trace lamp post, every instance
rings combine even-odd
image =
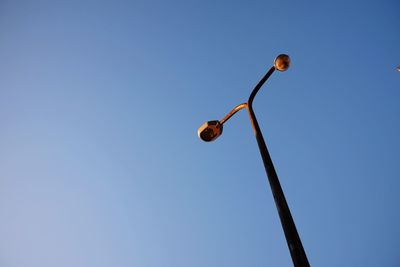
[[[275,59],[274,64],[255,87],[251,93],[247,102],[238,105],[229,112],[223,119],[206,122],[198,130],[198,135],[201,140],[208,142],[213,141],[221,135],[223,130],[223,124],[237,112],[243,108],[247,109],[257,142],[271,188],[280,219],[292,260],[295,267],[306,267],[310,266],[300,238],[290,211],[277,175],[258,123],[252,106],[254,98],[262,86],[275,70],[284,71],[288,69],[290,64],[290,59],[288,55],[282,54]]]

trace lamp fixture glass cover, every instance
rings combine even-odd
[[[198,135],[200,139],[206,142],[214,141],[216,139],[222,134],[223,128],[223,124],[219,123],[221,122],[217,120],[212,120],[214,121],[209,121],[203,124],[198,130]]]

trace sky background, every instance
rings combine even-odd
[[[246,101],[253,87],[269,68],[279,53],[291,55],[292,64],[288,72],[275,72],[254,100],[254,108],[311,265],[328,267],[347,266],[400,266],[400,193],[399,153],[400,149],[400,73],[395,69],[400,63],[400,5],[398,1],[149,1],[0,1],[0,267],[87,267],[91,266],[186,267],[293,266],[247,113],[242,110],[225,125],[223,134],[216,142],[204,143],[197,138],[197,128],[207,120],[220,119],[236,105]]]

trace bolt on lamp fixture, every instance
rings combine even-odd
[[[253,110],[252,103],[258,91],[275,70],[283,72],[289,68],[291,61],[289,55],[281,54],[275,59],[274,64],[255,87],[251,93],[247,102],[238,105],[229,112],[223,119],[219,120],[208,121],[198,129],[198,135],[200,139],[206,142],[214,141],[222,134],[223,128],[223,124],[237,112],[243,108],[247,109],[257,142],[271,188],[282,226],[293,263],[295,267],[310,267],[309,263],[289,208],[269,153],[260,128]]]

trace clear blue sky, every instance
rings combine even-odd
[[[252,88],[270,67],[276,55],[286,53],[292,57],[292,67],[286,72],[274,73],[253,104],[311,265],[329,267],[351,267],[400,266],[399,244],[400,234],[400,161],[400,73],[395,70],[400,63],[400,5],[398,1],[141,1],[13,1],[1,0],[0,5],[0,262],[1,267],[125,267],[196,267],[293,266],[246,111],[240,112],[225,125],[223,136],[213,143],[203,143],[197,137],[197,129],[204,121],[221,118],[234,106],[246,100]]]

